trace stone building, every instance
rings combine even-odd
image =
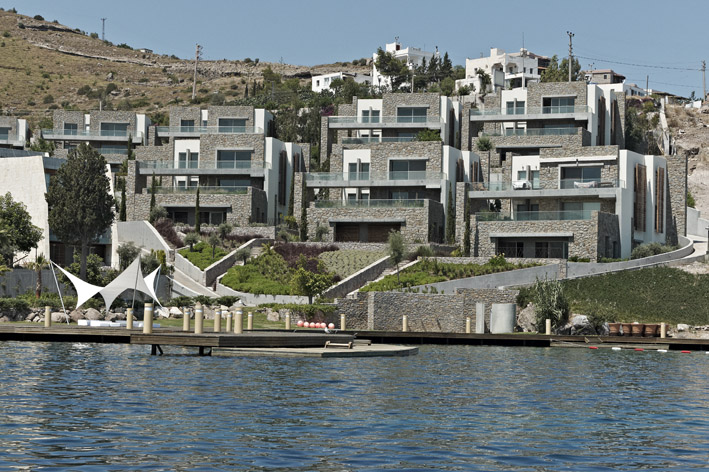
[[[127,211],[129,219],[147,219],[150,212],[151,188],[155,188],[156,204],[164,207],[175,222],[193,225],[196,221],[195,209],[197,189],[200,190],[200,223],[217,225],[226,222],[240,226],[256,223],[275,223],[281,221],[287,212],[293,172],[307,171],[304,157],[309,151],[305,145],[282,142],[270,136],[273,131],[273,116],[265,110],[241,106],[213,106],[206,109],[195,107],[172,107],[169,126],[150,127],[146,146],[136,148],[136,161],[130,161],[126,178],[128,193]]]
[[[0,148],[24,149],[25,144],[29,137],[27,120],[12,116],[0,116]]]

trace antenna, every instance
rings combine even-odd
[[[201,57],[202,52],[202,48],[201,45],[197,44],[196,47],[195,59],[194,70],[193,83],[192,98],[194,101],[196,94],[196,84],[197,70],[198,62]]]
[[[569,36],[569,61],[568,66],[569,80],[567,81],[571,82],[572,80],[572,69],[573,55],[572,38],[575,36],[573,32],[567,31],[567,35]]]
[[[108,20],[108,18],[101,18],[101,41],[106,41],[106,20]]]

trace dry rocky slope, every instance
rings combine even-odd
[[[131,102],[135,111],[146,112],[167,111],[170,105],[189,103],[192,91],[193,59],[182,60],[172,56],[157,54],[115,46],[60,24],[0,10],[0,112],[30,117],[33,126],[43,116],[50,116],[53,107],[70,106],[80,110],[97,109],[98,101],[76,92],[85,84],[95,89],[113,83],[118,87],[110,95],[115,107],[122,99]],[[285,79],[297,78],[306,86],[311,76],[336,71],[363,73],[371,71],[371,66],[354,65],[349,62],[309,67],[285,64],[226,59],[217,61],[200,61],[198,87],[203,95],[221,91],[230,100],[243,98],[246,86],[263,80],[263,71],[268,67]],[[150,44],[130,46],[150,48]]]

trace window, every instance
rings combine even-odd
[[[390,170],[389,179],[392,180],[406,180],[421,179],[425,178],[426,164],[426,160],[391,160],[389,163],[389,172]]]
[[[186,211],[180,211],[177,210],[170,212],[172,214],[169,214],[170,218],[176,223],[188,224],[188,212]]]
[[[246,179],[224,178],[219,178],[219,187],[249,187],[251,184],[250,179]]]
[[[656,171],[656,197],[655,220],[655,232],[660,233],[664,232],[664,220],[665,216],[664,212],[665,194],[665,168],[659,167]]]
[[[363,110],[362,113],[362,123],[379,123],[380,121],[380,110]]]
[[[499,239],[498,241],[496,254],[503,254],[509,258],[520,258],[524,257],[524,241],[516,241],[503,239]]]
[[[539,204],[533,204],[520,204],[516,205],[516,211],[515,218],[520,221],[535,221],[539,220]]]
[[[320,85],[320,80],[316,80],[316,87],[319,87]]]
[[[128,136],[128,123],[100,123],[100,136]]]
[[[0,127],[0,140],[8,140],[9,138],[10,128],[4,127]]]
[[[397,109],[397,123],[426,123],[426,117],[427,107],[401,107]]]
[[[359,167],[357,163],[349,163],[348,168],[348,178],[351,180],[369,180],[369,171],[370,163],[359,163]]]
[[[543,99],[543,106],[542,113],[548,114],[565,113],[573,113],[574,111],[575,97],[549,97]]]
[[[185,132],[190,132],[194,131],[195,124],[195,120],[188,120],[182,119],[180,122],[180,131]]]
[[[506,104],[506,114],[510,115],[519,114],[525,114],[525,101],[507,101]]]
[[[591,218],[591,211],[600,211],[600,202],[562,202],[560,220],[587,220]]]
[[[591,188],[599,186],[601,181],[601,166],[582,166],[578,167],[560,167],[560,189],[585,188]]]
[[[535,258],[567,259],[568,243],[563,241],[541,241],[539,242],[535,242]]]
[[[638,164],[635,165],[634,185],[634,230],[644,232],[646,229],[646,197],[647,191],[646,170],[646,166]]]
[[[217,169],[249,169],[251,166],[251,159],[252,151],[223,150],[219,150],[217,153]]]
[[[127,146],[113,145],[101,145],[99,150],[100,154],[104,155],[116,154],[123,155],[127,155],[128,151]]]
[[[78,125],[75,123],[64,123],[64,135],[77,135],[78,133]]]
[[[191,169],[198,169],[198,161],[199,153],[191,153],[187,154],[186,152],[180,152],[178,155],[178,168],[182,169],[186,168]]]
[[[246,124],[246,119],[224,118],[218,118],[218,131],[221,133],[232,133],[245,132]]]

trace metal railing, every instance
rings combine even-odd
[[[424,199],[369,199],[367,200],[325,200],[315,201],[313,204],[315,208],[419,208],[424,207],[425,201]]]
[[[328,121],[332,124],[365,124],[369,125],[388,124],[419,124],[440,125],[440,116],[383,116],[378,118],[355,116],[331,116]]]
[[[567,106],[557,106],[535,107],[530,107],[509,109],[505,108],[495,109],[470,109],[470,116],[488,116],[513,115],[555,114],[582,113],[587,113],[590,111],[590,107],[583,105],[571,105]]]
[[[202,134],[263,134],[263,128],[252,126],[157,126],[156,131],[158,135],[177,134],[193,134],[197,135]]]
[[[539,181],[535,181],[523,180],[511,182],[474,182],[470,184],[473,191],[506,191],[513,190],[517,191],[530,190],[547,190],[570,189],[599,188],[622,188],[625,184],[624,180],[610,179],[612,180],[590,179],[561,179],[556,186],[550,187],[548,186],[542,187]]]
[[[485,212],[475,213],[476,221],[528,221],[571,220],[590,220],[593,212],[599,210],[573,210],[571,211],[516,211],[513,215],[494,212]]]
[[[368,172],[355,172],[333,173],[305,173],[305,182],[323,181],[332,182],[386,180],[386,181],[401,180],[434,180],[438,181],[446,178],[446,174],[441,172],[427,171],[395,171],[391,172],[373,171]]]
[[[485,132],[481,133],[481,136],[497,137],[502,136],[508,137],[513,136],[568,136],[580,134],[583,128],[577,127],[570,128],[568,127],[563,127],[559,128],[538,128],[516,129],[505,129],[504,132]]]
[[[196,194],[197,189],[199,188],[201,194],[247,194],[250,187],[246,186],[198,186],[183,187],[179,186],[169,187],[162,187],[158,186],[155,190],[155,194]],[[151,193],[150,188],[147,188],[148,193]]]
[[[142,169],[219,169],[252,170],[271,169],[270,163],[259,161],[221,161],[177,162],[165,160],[151,160],[149,161],[138,161],[138,165]]]
[[[419,140],[414,135],[409,137],[345,137],[341,139],[342,144],[359,144],[382,143],[394,143],[409,142],[413,142]]]

